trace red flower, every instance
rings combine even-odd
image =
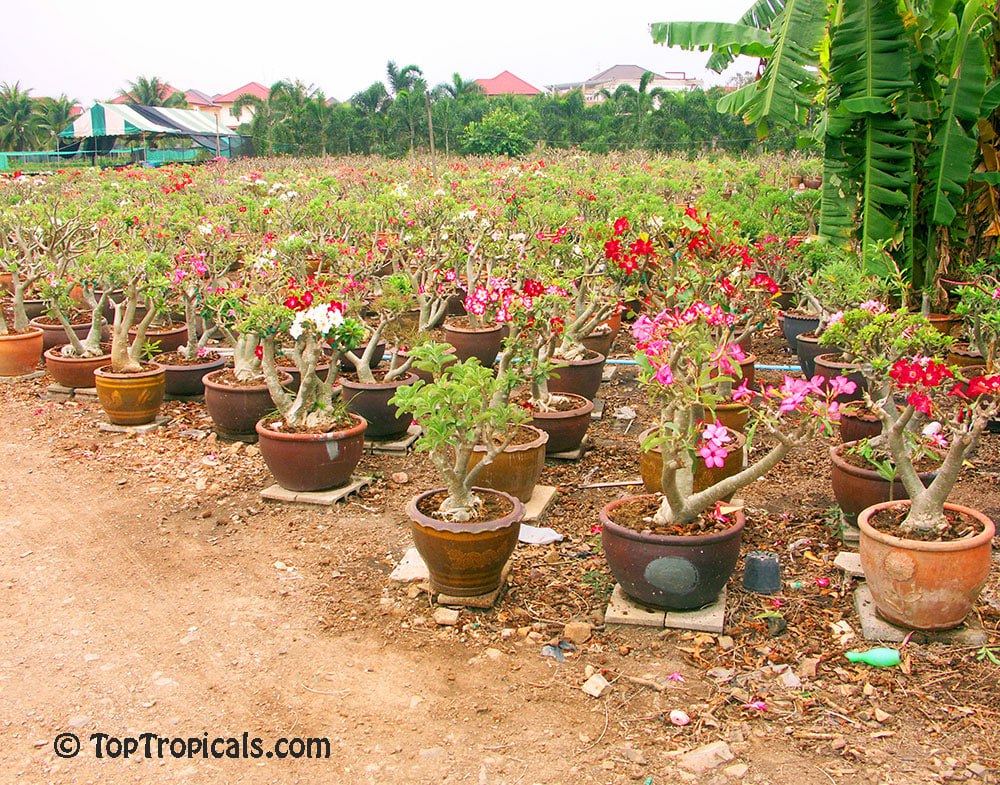
[[[297,296],[291,296],[286,299],[284,303],[285,307],[291,310],[297,311],[301,310],[302,306],[301,302]]]
[[[630,250],[633,254],[645,256],[653,255],[653,242],[647,238],[639,237],[630,246]]]
[[[621,257],[621,244],[619,240],[610,240],[604,244],[605,254],[607,260],[614,261],[618,261]]]
[[[243,213],[245,213],[247,210],[246,206],[241,206],[238,208],[238,212]]]
[[[763,274],[757,274],[750,282],[751,287],[762,288],[772,294],[778,294],[780,289],[774,280],[770,276]]]
[[[560,317],[553,317],[550,321],[550,327],[554,334],[558,335],[562,333],[565,327],[565,321]]]
[[[906,400],[908,404],[912,405],[915,409],[929,416],[931,415],[931,399],[924,393],[917,390],[912,390]]]
[[[523,293],[529,297],[536,297],[542,295],[545,289],[541,282],[533,279],[527,279],[523,285]]]
[[[624,217],[621,217],[614,222],[613,226],[614,236],[620,236],[631,229],[628,219]]]
[[[312,305],[313,301],[313,296],[312,292],[307,291],[302,295],[301,300],[301,304],[303,309],[307,309]]]
[[[255,349],[255,355],[258,359],[262,359],[263,357],[263,347],[262,345],[258,345]]]
[[[630,275],[638,271],[639,267],[636,256],[632,255],[633,256],[627,256],[621,259],[618,264],[619,268],[623,270],[626,274]]]

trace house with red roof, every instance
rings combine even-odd
[[[245,108],[238,117],[233,114],[232,108],[238,98],[244,95],[251,95],[266,101],[270,92],[268,88],[256,82],[251,82],[227,93],[216,95],[212,99],[215,104],[220,107],[219,112],[220,122],[228,128],[235,129],[241,124],[249,121],[254,117],[252,108]]]
[[[506,69],[495,77],[488,79],[476,79],[475,82],[486,96],[511,95],[523,95],[527,96],[542,95],[542,91],[518,77]]]

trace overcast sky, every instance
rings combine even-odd
[[[158,77],[183,90],[195,88],[210,94],[225,93],[253,80],[268,86],[279,79],[300,79],[343,101],[385,75],[386,61],[421,66],[431,87],[448,79],[456,71],[469,81],[509,70],[542,90],[548,84],[582,80],[614,64],[634,64],[656,71],[686,71],[718,84],[725,78],[703,69],[707,55],[652,45],[647,26],[653,21],[686,20],[736,21],[752,0],[555,2],[518,0],[447,2],[364,0],[313,2],[282,0],[215,3],[190,0],[110,4],[101,0],[15,0],[5,4],[0,31],[0,82],[18,82],[37,96],[66,94],[85,103],[110,98],[139,75]],[[745,59],[725,75],[755,66]]]

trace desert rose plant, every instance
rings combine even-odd
[[[836,394],[854,391],[855,383],[838,376],[827,387],[821,379],[804,380],[786,376],[780,386],[763,385],[760,391],[753,391],[743,382],[732,394],[731,400],[749,405],[753,421],[748,431],[749,439],[764,434],[774,441],[774,446],[742,470],[697,492],[692,491],[694,462],[703,460],[707,467],[721,467],[735,443],[727,427],[711,421],[714,407],[728,400],[719,394],[718,379],[729,375],[735,363],[727,333],[718,329],[735,318],[718,306],[696,301],[686,308],[663,311],[653,317],[639,316],[633,327],[641,380],[659,411],[658,426],[642,445],[645,450],[658,446],[664,455],[661,479],[663,500],[653,519],[658,524],[691,524],[727,497],[771,470],[792,450],[827,432],[839,415]]]

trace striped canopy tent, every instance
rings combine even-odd
[[[196,110],[103,103],[97,103],[81,114],[58,135],[65,140],[76,140],[161,135],[186,137],[211,150],[216,150],[217,140],[223,153],[228,152],[231,141],[236,148],[240,135],[220,124],[214,115]],[[95,143],[94,147],[111,145]]]

